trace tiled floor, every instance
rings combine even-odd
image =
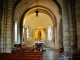
[[[43,53],[43,57],[42,60],[64,60],[62,55],[61,57],[58,52],[56,50],[52,49],[46,48],[46,52]]]

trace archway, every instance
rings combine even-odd
[[[30,27],[30,31],[31,33],[30,34],[31,36],[30,36],[30,42],[32,42],[34,44],[35,39],[41,39],[44,40],[46,42],[46,46],[48,46],[50,43],[48,43],[48,38],[47,37],[48,37],[48,26],[51,26],[52,30],[54,30],[53,27],[55,22],[53,24],[53,21],[54,21],[54,17],[51,12],[42,7],[38,7],[38,10],[41,11],[39,12],[39,16],[38,17],[36,17],[34,12],[35,11],[35,8],[28,11],[27,13],[25,13],[25,15],[24,15],[23,26],[25,30],[26,31],[26,28],[28,26]],[[25,35],[22,33],[24,35],[24,38],[22,37],[25,40],[25,43],[27,43],[28,38],[27,40],[25,36],[27,36],[26,34]],[[41,32],[42,35],[40,37],[38,37],[38,32]],[[35,36],[35,34],[37,35]],[[43,18],[44,15],[44,18]],[[27,33],[27,32],[24,32]],[[35,32],[37,32],[35,33]],[[35,37],[37,37],[35,38]],[[31,13],[32,13],[32,14]],[[46,22],[47,21],[47,22]],[[54,34],[53,35],[54,35]],[[35,36],[35,37],[34,36]],[[33,41],[32,41],[33,40]]]
[[[58,7],[54,2],[52,3],[53,2],[48,0],[46,1],[45,5],[43,5],[43,1],[42,0],[38,1],[39,4],[38,4],[38,6],[37,6],[40,11],[39,13],[39,15],[42,15],[43,14],[43,17],[45,15],[47,16],[48,15],[48,16],[51,19],[52,23],[51,24],[53,25],[51,26],[53,28],[53,34],[54,34],[54,37],[53,38],[55,41],[54,43],[55,43],[55,48],[58,49],[59,47],[58,47],[58,44],[57,44],[59,40],[58,40],[59,39],[59,33],[58,32],[59,31],[59,24],[61,19],[60,11]],[[14,15],[15,17],[14,18],[15,20],[17,19],[17,20],[20,20],[18,21],[20,26],[19,28],[21,32],[20,32],[21,34],[20,34],[20,37],[22,41],[22,31],[24,29],[25,30],[26,27],[23,25],[24,24],[24,21],[22,21],[27,19],[24,19],[27,16],[28,18],[30,18],[30,16],[35,16],[35,13],[34,13],[36,9],[36,4],[34,3],[35,1],[33,2],[32,5],[28,5],[28,6],[25,4],[25,8],[22,7],[23,9],[22,10],[23,12],[21,12],[21,10],[19,11],[21,14],[17,17],[17,15],[15,14],[18,8],[18,10],[21,5],[20,4],[24,2],[22,1],[17,6],[14,13],[15,15]],[[42,29],[47,30],[45,28]],[[47,36],[45,36],[47,40]],[[50,4],[49,7],[48,4]],[[31,23],[33,19],[31,20]],[[26,2],[26,0],[24,0]],[[52,8],[51,6],[53,6]],[[22,18],[20,19],[20,17]],[[36,19],[34,19],[35,21]],[[43,19],[40,19],[43,20]],[[40,25],[37,25],[40,26]],[[28,7],[30,7],[28,8]],[[26,6],[27,6],[27,7]],[[22,17],[21,16],[22,16]],[[28,21],[28,20],[27,20]],[[46,21],[45,21],[46,22]],[[49,22],[49,21],[48,21]],[[27,24],[27,23],[26,23]],[[35,25],[35,24],[34,24]],[[46,24],[45,24],[46,25]],[[34,29],[33,29],[34,30]],[[46,32],[46,31],[45,31]],[[34,39],[33,39],[34,40]]]

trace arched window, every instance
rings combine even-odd
[[[31,39],[30,38],[30,28],[31,27],[27,26],[27,40]]]
[[[18,25],[16,20],[15,22],[15,42],[19,41],[17,39],[17,27]]]
[[[50,25],[48,28],[48,40],[52,40],[52,30]]]

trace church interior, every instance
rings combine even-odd
[[[0,0],[0,60],[80,60],[80,11],[80,0]]]

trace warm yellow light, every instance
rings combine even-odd
[[[38,39],[36,40],[40,39],[45,40],[45,34],[42,28],[38,28],[35,32],[35,39]],[[39,37],[38,33],[41,32],[41,37]]]

